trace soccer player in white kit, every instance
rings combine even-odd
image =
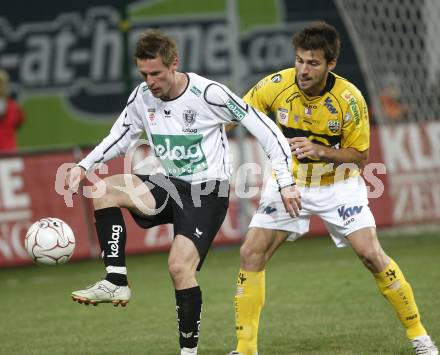
[[[224,219],[228,206],[230,170],[229,149],[224,124],[241,123],[260,143],[271,161],[284,205],[290,216],[298,215],[300,207],[300,198],[291,173],[291,154],[288,143],[280,130],[268,117],[252,108],[225,86],[192,73],[178,72],[179,59],[175,43],[171,38],[153,29],[141,34],[135,49],[135,59],[138,70],[144,80],[131,94],[125,108],[111,129],[110,134],[66,175],[66,185],[72,191],[76,191],[81,180],[99,164],[124,154],[138,139],[141,133],[145,132],[152,149],[165,171],[165,175],[143,175],[121,174],[105,178],[105,194],[93,199],[97,233],[107,274],[105,279],[83,290],[73,291],[72,298],[77,302],[87,304],[109,303],[126,305],[132,295],[128,285],[125,255],[126,230],[121,208],[128,209],[137,223],[144,228],[171,222],[174,227],[174,237],[168,259],[168,268],[175,290],[180,346],[182,355],[197,353],[202,303],[202,294],[196,278],[196,272],[201,266],[210,246]],[[131,184],[132,190],[128,192],[127,187]]]

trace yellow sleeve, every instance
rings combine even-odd
[[[351,90],[346,89],[342,94],[342,97],[347,104],[344,116],[344,121],[342,129],[342,148],[354,148],[359,151],[364,151],[368,149],[370,145],[370,132],[368,111],[366,103],[361,93],[357,89]]]
[[[274,99],[274,95],[275,91],[271,89],[271,85],[272,81],[270,80],[271,74],[261,80],[254,86],[243,96],[243,100],[250,105],[267,115],[271,110],[271,106]]]

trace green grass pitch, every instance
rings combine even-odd
[[[5,355],[132,354],[171,355],[179,353],[173,287],[168,275],[166,254],[130,256],[127,264],[134,297],[126,308],[116,308],[105,303],[96,307],[80,305],[71,301],[70,292],[98,280],[104,274],[100,260],[71,263],[56,267],[35,266],[0,270],[0,353]],[[402,327],[385,299],[379,295],[372,277],[349,249],[336,249],[329,238],[313,238],[283,245],[267,267],[266,306],[262,314],[259,344],[260,355],[324,354],[328,355],[369,354],[413,354]],[[234,348],[235,341],[233,303],[236,276],[239,263],[238,248],[212,249],[199,276],[204,302],[199,349],[201,355],[224,355]],[[434,339],[440,341],[440,234],[430,233],[400,237],[382,237],[381,241],[384,248],[399,264],[413,287],[424,324]]]

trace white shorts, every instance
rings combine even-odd
[[[291,218],[284,208],[278,188],[271,182],[267,183],[260,200],[260,204],[251,221],[250,227],[256,227],[290,232],[288,240],[295,240],[309,231],[310,215],[317,215],[323,220],[329,233],[337,247],[343,247],[347,245],[346,236],[357,230],[368,227],[375,227],[375,220],[369,207],[365,183],[362,177],[358,176],[330,185],[315,187],[299,187],[301,193],[302,209],[298,218]]]

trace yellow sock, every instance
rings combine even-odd
[[[240,269],[237,281],[237,286],[235,298],[235,307],[236,333],[238,342],[236,350],[245,355],[256,355],[257,351],[257,339],[260,315],[265,299],[265,271],[257,272],[250,272]]]
[[[400,320],[406,329],[406,335],[411,340],[418,336],[427,334],[427,333],[421,322],[420,314],[416,305],[413,292],[411,286],[406,280],[398,265],[392,259],[384,271],[373,275],[380,291],[389,301],[395,310]]]

